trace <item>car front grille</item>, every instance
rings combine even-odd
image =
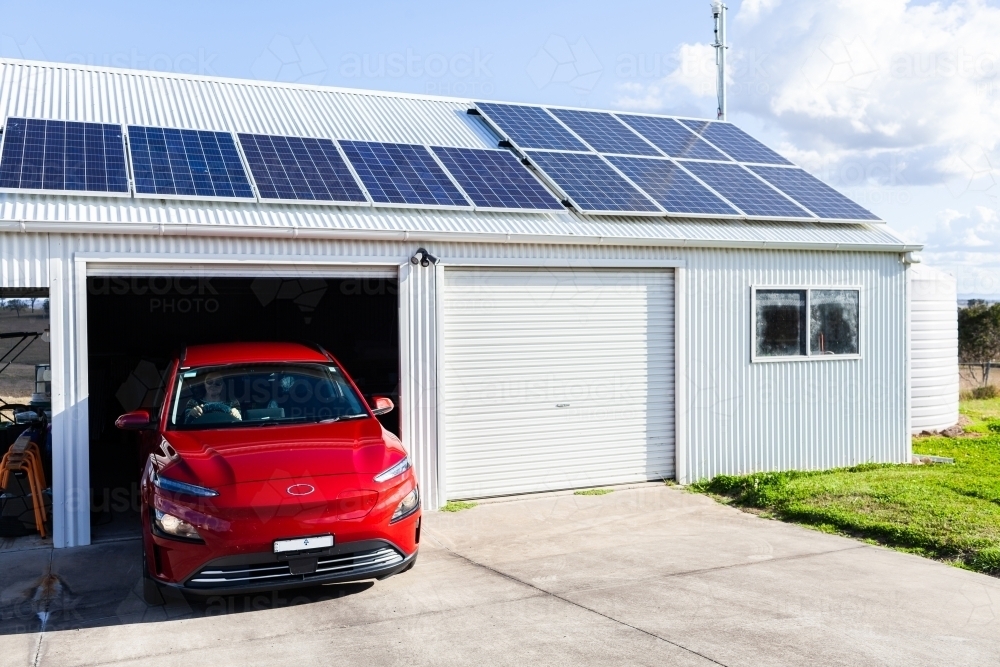
[[[313,579],[322,579],[333,576],[346,575],[362,577],[366,574],[375,572],[402,562],[404,558],[399,552],[389,546],[371,550],[334,555],[319,558],[316,572],[304,575],[291,573],[287,562],[262,563],[249,565],[215,566],[209,565],[188,581],[187,586],[194,588],[223,588],[231,586],[242,586],[278,584],[289,582],[307,582]]]

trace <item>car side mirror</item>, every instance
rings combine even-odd
[[[145,410],[137,410],[121,415],[115,422],[116,427],[123,430],[142,430],[150,428],[154,426],[151,420],[149,412]]]
[[[394,405],[390,398],[379,396],[373,397],[374,404],[372,411],[374,415],[379,416],[389,413],[394,409]]]

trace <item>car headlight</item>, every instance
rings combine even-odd
[[[414,513],[420,507],[419,494],[418,489],[415,487],[411,492],[404,497],[397,507],[390,521],[391,524],[400,520]]]
[[[400,475],[410,468],[410,463],[407,456],[402,459],[402,460],[375,476],[374,481],[379,483],[384,482]]]
[[[165,534],[186,539],[202,541],[201,537],[194,526],[184,520],[170,514],[157,510],[154,510],[154,522],[156,527]]]
[[[185,494],[200,497],[214,497],[220,494],[212,489],[185,483],[170,479],[154,473],[153,478],[153,482],[156,487],[167,492]]]

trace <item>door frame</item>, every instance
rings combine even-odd
[[[57,304],[52,306],[53,318],[50,322],[53,372],[53,535],[55,548],[91,544],[90,505],[89,426],[89,383],[87,278],[91,276],[163,275],[176,270],[206,269],[208,273],[246,277],[370,277],[374,275],[393,276],[399,280],[399,299],[403,298],[405,273],[409,266],[409,256],[362,256],[290,258],[286,255],[244,255],[200,253],[154,253],[126,254],[110,252],[72,252],[68,285],[57,275],[50,288],[50,299],[57,288],[71,302],[69,322],[54,321],[63,311]],[[404,351],[409,343],[404,323],[400,320],[400,383],[405,383]],[[406,409],[404,405],[399,407],[405,416]],[[65,355],[59,352],[64,349],[71,351]]]

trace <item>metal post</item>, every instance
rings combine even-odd
[[[716,51],[717,77],[717,98],[718,102],[717,115],[718,120],[725,120],[727,113],[726,87],[725,76],[726,52],[727,47],[726,40],[726,20],[727,6],[720,0],[714,0],[711,4],[715,25],[714,29],[715,40],[712,45]]]

